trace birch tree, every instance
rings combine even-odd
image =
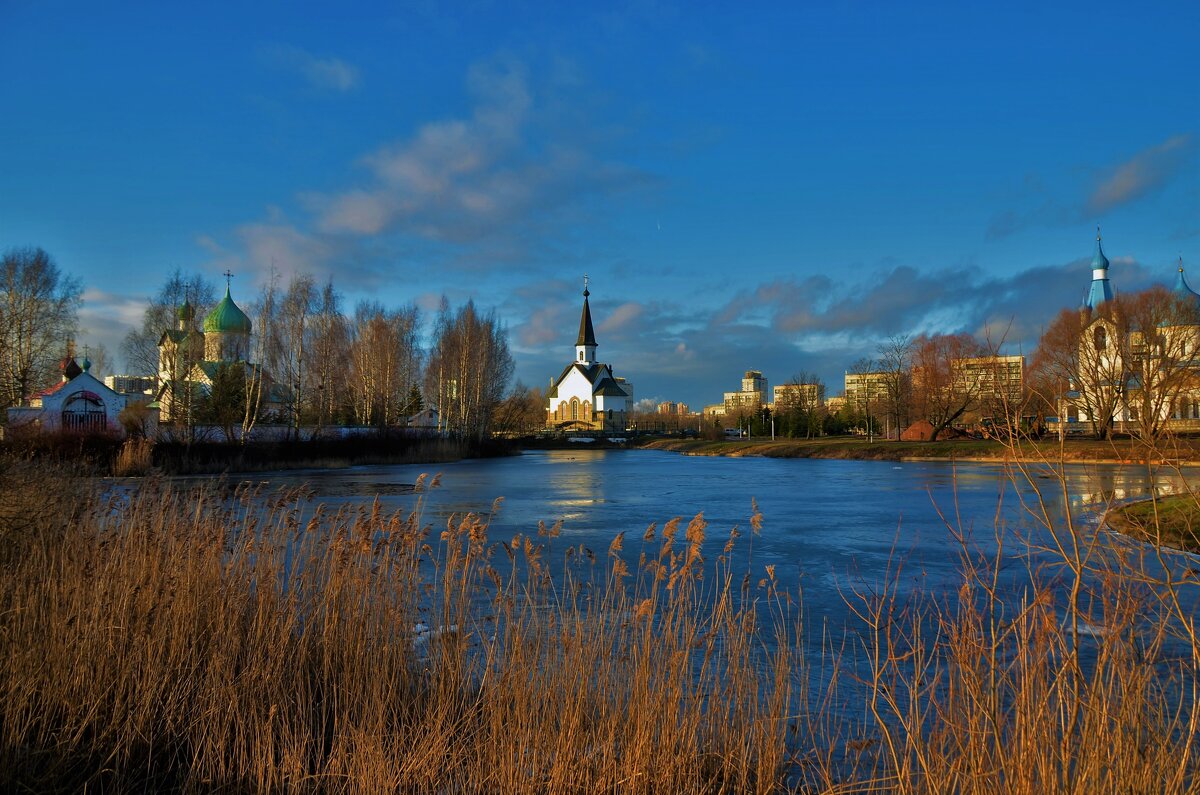
[[[216,298],[214,284],[198,273],[187,273],[177,268],[149,301],[144,311],[141,327],[126,334],[120,346],[127,370],[136,374],[158,377],[160,360],[158,344],[164,332],[176,328],[178,324],[178,311],[185,302],[193,307],[195,322],[199,322],[215,304]]]
[[[419,383],[422,354],[419,343],[420,311],[412,304],[396,310],[386,310],[380,303],[363,301],[357,305],[350,331],[349,353],[350,367],[350,389],[354,415],[359,423],[385,427],[407,423],[408,416],[402,412],[413,384]]]
[[[318,432],[328,423],[335,419],[335,414],[345,399],[345,387],[351,373],[348,365],[349,349],[349,338],[346,320],[340,309],[341,297],[330,280],[324,285],[317,299],[315,313],[312,320],[313,339],[311,347],[313,359],[312,366],[308,368],[310,389],[315,405],[315,416]]]
[[[36,390],[52,382],[55,376],[55,364],[65,350],[68,338],[74,335],[77,325],[77,314],[81,301],[81,290],[77,280],[62,273],[49,255],[39,247],[8,250],[0,260],[0,408],[17,405]]]
[[[441,424],[449,433],[465,438],[481,440],[488,435],[494,411],[505,393],[514,366],[507,342],[507,334],[496,319],[494,313],[480,314],[471,301],[453,312],[444,298],[435,324],[429,362],[426,369],[427,395],[435,395]]]
[[[299,439],[305,396],[307,370],[311,356],[309,346],[313,333],[311,325],[318,298],[313,278],[305,273],[293,276],[277,306],[277,311],[272,319],[268,363],[273,378],[287,385],[285,409],[294,439]]]

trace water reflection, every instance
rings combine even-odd
[[[594,451],[561,450],[557,451],[547,451],[545,464],[549,472],[545,475],[548,498],[547,504],[555,519],[562,519],[565,523],[579,520],[587,510],[605,503],[606,484],[603,469],[604,458],[593,455]]]
[[[436,526],[453,514],[489,511],[496,496],[506,499],[492,526],[497,538],[535,531],[539,521],[562,521],[566,541],[604,548],[618,531],[638,537],[649,523],[704,513],[712,545],[722,543],[731,527],[746,529],[756,498],[766,526],[740,560],[747,566],[775,565],[787,584],[798,585],[802,576],[833,587],[857,576],[873,582],[887,573],[889,563],[902,555],[916,576],[912,588],[929,588],[954,582],[964,542],[986,555],[1004,543],[1005,555],[1023,559],[1029,548],[1047,545],[1046,523],[1062,521],[1069,513],[1087,518],[1115,502],[1183,491],[1200,477],[1198,471],[1100,465],[1066,466],[1061,484],[1051,468],[1016,471],[1000,465],[938,462],[893,462],[689,457],[659,451],[581,450],[533,452],[519,457],[458,462],[446,465],[358,467],[344,470],[296,472],[257,476],[275,486],[310,485],[316,500],[336,505],[378,499],[383,507],[408,511],[418,506]],[[412,485],[422,473],[440,471],[442,488],[424,496],[412,492]]]

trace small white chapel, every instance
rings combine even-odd
[[[588,278],[584,277],[583,305],[574,359],[551,384],[548,392],[547,427],[564,432],[581,431],[625,432],[633,408],[633,386],[623,378],[614,376],[610,365],[596,361],[597,346],[589,305]]]
[[[60,362],[61,380],[57,384],[30,397],[27,405],[8,408],[7,413],[9,430],[18,433],[70,433],[84,435],[102,434],[122,438],[127,434],[118,416],[133,396],[115,392],[90,373],[91,362],[85,357],[80,367],[68,345],[68,355]],[[157,410],[151,412],[151,427],[157,423]]]

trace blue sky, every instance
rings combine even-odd
[[[633,382],[639,397],[710,404],[752,367],[778,384],[801,372],[817,372],[837,394],[844,368],[891,334],[963,330],[1006,337],[1009,349],[1031,353],[1041,327],[1063,306],[1077,306],[1087,286],[1095,226],[1102,225],[1115,286],[1122,292],[1173,279],[1178,256],[1200,289],[1200,69],[1195,46],[1200,4],[986,4],[418,3],[110,4],[0,0],[0,248],[40,244],[85,285],[84,342],[104,343],[111,354],[170,270],[235,271],[234,297],[247,304],[271,268],[333,278],[351,306],[364,296],[434,308],[441,295],[495,309],[509,330],[519,378],[543,386],[572,354],[583,273],[590,274],[600,356]]]

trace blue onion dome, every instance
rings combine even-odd
[[[205,332],[231,332],[247,334],[251,334],[251,322],[247,315],[240,309],[232,299],[228,287],[225,296],[204,319],[203,328]]]
[[[1110,264],[1102,249],[1100,231],[1098,226],[1095,253],[1091,264],[1092,270],[1092,281],[1082,303],[1082,308],[1093,311],[1097,310],[1103,305],[1113,300],[1113,294],[1108,277],[1108,269]]]
[[[1098,227],[1097,233],[1095,253],[1092,262],[1092,269],[1105,269],[1109,268],[1110,264],[1102,249],[1101,238]]]
[[[1177,274],[1177,279],[1172,291],[1177,298],[1194,303],[1200,309],[1200,295],[1191,289],[1185,278],[1184,271],[1182,264],[1182,258],[1180,258]]]

